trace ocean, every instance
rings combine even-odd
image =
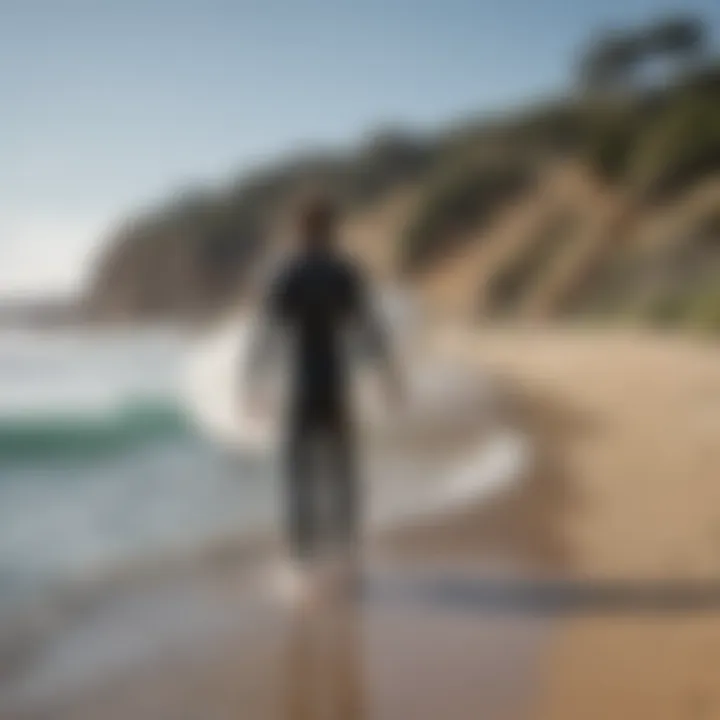
[[[194,422],[182,397],[183,367],[194,343],[180,331],[156,330],[115,331],[79,330],[46,331],[12,330],[0,332],[0,604],[40,586],[82,577],[157,552],[178,552],[229,532],[267,526],[275,518],[277,491],[271,457],[243,456],[213,442]]]

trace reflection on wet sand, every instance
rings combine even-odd
[[[352,598],[340,598],[298,608],[292,612],[288,636],[288,644],[285,660],[285,720],[309,720],[321,717],[331,720],[362,720],[367,717],[363,670],[364,666],[360,607]]]
[[[394,720],[398,718],[464,720],[517,720],[532,694],[534,669],[552,623],[534,613],[508,612],[480,603],[471,611],[454,589],[520,581],[517,570],[494,568],[485,564],[413,563],[374,556],[367,564],[362,596],[350,599],[332,591],[318,593],[312,606],[288,607],[262,583],[230,581],[236,574],[228,567],[217,577],[206,575],[123,588],[85,607],[80,615],[34,642],[14,677],[0,678],[0,720],[176,720]]]

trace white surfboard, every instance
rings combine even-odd
[[[255,333],[254,326],[258,319],[257,315],[247,312],[227,319],[211,330],[191,354],[185,369],[184,397],[188,410],[201,430],[218,442],[244,450],[267,452],[276,447],[288,388],[287,355],[280,346],[272,355],[271,366],[263,368],[260,394],[263,400],[263,416],[254,415],[246,402],[249,382],[261,382],[258,378],[250,378],[246,371],[247,359]],[[419,314],[408,298],[398,293],[387,293],[377,298],[379,312],[388,327],[398,356],[403,357],[420,325]],[[361,427],[378,429],[392,421],[369,363],[358,362],[355,375],[357,414]]]

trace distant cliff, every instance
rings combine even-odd
[[[371,205],[400,185],[419,181],[436,162],[436,148],[426,141],[402,134],[384,133],[377,136],[353,153],[323,153],[295,158],[277,165],[252,171],[230,186],[218,192],[199,191],[185,194],[141,217],[133,219],[109,238],[93,277],[86,303],[95,318],[120,318],[185,316],[212,312],[241,297],[246,278],[263,247],[275,219],[293,193],[306,186],[329,188],[350,211]]]

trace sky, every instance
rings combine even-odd
[[[0,295],[69,292],[79,289],[111,227],[123,218],[186,187],[219,182],[257,164],[309,145],[340,145],[355,142],[373,128],[402,125],[425,128],[563,90],[571,82],[573,62],[584,43],[601,29],[636,24],[678,8],[662,0],[211,0],[0,0]],[[719,0],[684,0],[682,10],[697,13],[720,29]]]

